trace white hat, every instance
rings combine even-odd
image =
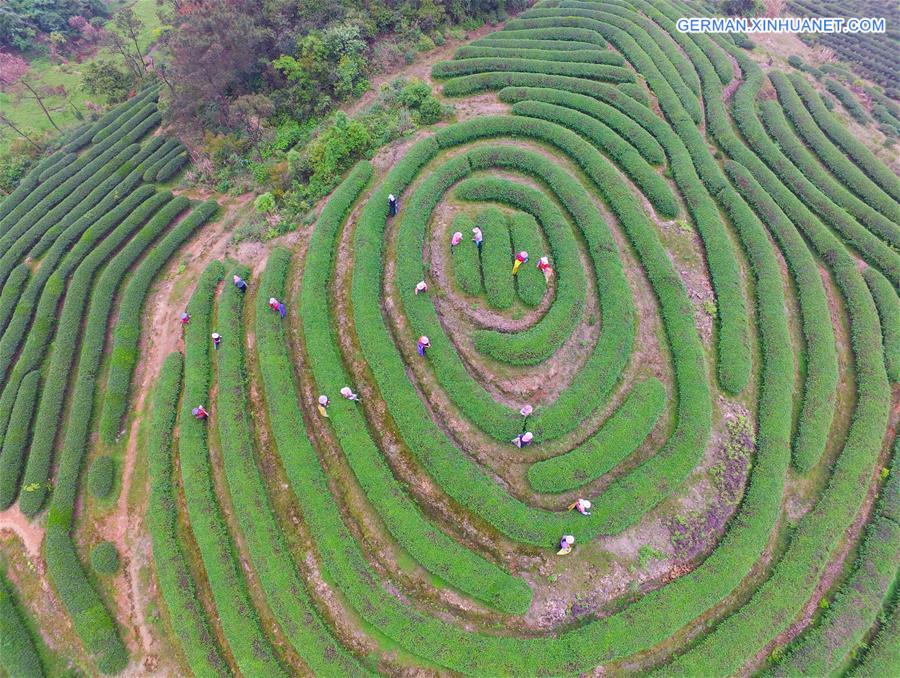
[[[347,386],[340,388],[340,392],[342,396],[348,396],[352,394],[352,390]]]
[[[520,410],[520,414],[524,417],[526,417],[530,415],[533,411],[533,409],[531,405],[525,404]]]
[[[427,336],[423,335],[419,337],[419,341],[423,344],[429,344],[430,342],[429,338]]]
[[[220,336],[217,332],[213,332],[211,335],[211,336],[213,339],[217,339],[221,337]]]
[[[394,200],[395,198],[396,197],[392,194],[389,194],[388,199],[390,200]]]
[[[569,545],[570,545],[574,544],[575,540],[574,536],[570,535],[563,536],[563,540]]]
[[[416,286],[416,289],[422,290],[427,288],[427,284],[425,280],[421,280]]]
[[[532,432],[528,431],[523,434],[522,437],[523,442],[529,442],[533,439],[533,435]]]
[[[270,297],[269,302],[269,304],[272,304],[277,302],[277,301],[274,297]]]
[[[581,502],[582,507],[586,509],[590,509],[592,505],[590,501],[586,499],[582,499]]]
[[[518,253],[521,258],[526,259],[528,258],[528,254],[527,251],[523,250]]]
[[[324,406],[328,404],[328,400],[327,396],[323,394],[319,396],[318,401],[320,405]]]

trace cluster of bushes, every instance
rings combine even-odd
[[[556,296],[553,304],[543,317],[528,329],[515,333],[508,333],[481,329],[474,332],[474,343],[477,350],[503,363],[518,365],[537,365],[553,355],[572,333],[585,308],[586,284],[575,239],[570,226],[560,209],[539,191],[504,179],[479,177],[465,180],[456,187],[455,196],[461,200],[495,202],[521,210],[539,221],[547,235],[557,282]],[[528,279],[518,277],[534,274],[543,282],[543,274],[534,266],[543,249],[529,249],[530,261],[520,268],[515,281],[510,270],[514,252],[510,247],[509,258],[490,262],[481,256],[486,289],[489,276],[488,265],[498,269],[514,295],[514,282]],[[535,175],[543,170],[539,157],[512,151],[506,155],[509,169],[519,169],[532,165]],[[482,155],[475,161],[488,167],[497,160]],[[569,196],[560,196],[564,205]],[[578,204],[570,203],[576,211]],[[554,178],[549,173],[544,178]]]
[[[777,143],[780,149],[806,177],[820,189],[833,202],[843,208],[859,222],[875,234],[891,243],[900,244],[900,205],[895,204],[890,217],[886,216],[856,196],[824,169],[812,153],[802,142],[793,131],[780,106],[774,101],[764,101],[759,108],[759,114],[768,132]]]
[[[152,542],[156,574],[171,626],[190,667],[196,675],[228,676],[228,670],[211,630],[204,610],[198,599],[194,582],[178,533],[177,500],[174,490],[173,440],[182,380],[183,359],[180,353],[174,351],[165,360],[155,387],[150,415],[148,450],[149,486],[149,504],[147,514],[147,524]]]
[[[581,134],[609,156],[636,185],[647,198],[660,216],[665,219],[675,219],[680,212],[677,200],[668,184],[637,152],[633,147],[602,122],[586,114],[553,104],[525,100],[514,104],[512,110],[513,114],[539,118],[562,125]]]
[[[175,251],[193,231],[208,221],[219,207],[215,200],[209,200],[196,208],[159,242],[146,256],[125,287],[119,307],[119,315],[112,334],[113,339],[109,368],[104,395],[99,428],[101,439],[109,445],[118,437],[121,422],[127,406],[132,374],[138,357],[137,352],[141,329],[141,321],[143,306],[150,286],[158,273]]]
[[[873,182],[896,201],[900,201],[900,179],[844,126],[829,113],[821,102],[821,99],[804,77],[792,73],[788,78],[803,101],[812,117],[828,137],[852,159]]]
[[[638,448],[654,427],[665,407],[666,395],[664,386],[656,379],[648,379],[635,385],[628,397],[588,440],[566,453],[536,463],[529,467],[528,474],[529,484],[538,492],[557,493],[575,489],[600,477],[611,470]]]
[[[208,443],[208,427],[228,415],[213,408],[209,402],[212,369],[210,339],[215,291],[225,274],[224,264],[214,259],[203,271],[185,311],[191,315],[191,322],[185,329],[185,364],[184,390],[181,403],[178,450],[182,484],[188,516],[215,603],[217,614],[237,667],[245,673],[279,676],[285,675],[263,630],[250,597],[242,571],[236,557],[214,488]],[[193,416],[192,409],[202,404],[212,413],[209,419],[200,420]],[[226,336],[225,342],[240,342],[241,335]]]
[[[852,92],[836,80],[832,78],[825,78],[824,83],[826,89],[837,97],[854,120],[866,126],[871,121],[865,110]]]
[[[21,381],[11,411],[10,425],[0,447],[0,509],[7,509],[17,497],[18,481],[22,471],[22,461],[24,457],[31,425],[33,409],[37,397],[40,374],[36,369],[28,373]]]
[[[27,431],[33,411],[28,411],[26,420],[11,420],[10,415],[16,388],[28,371],[39,368],[50,345],[57,318],[55,312],[66,289],[66,281],[73,269],[80,264],[93,247],[103,247],[109,232],[146,198],[144,191],[136,191],[117,205],[113,196],[80,219],[55,240],[42,260],[46,267],[42,266],[26,287],[11,321],[0,344],[0,372],[14,363],[7,374],[0,401],[0,432],[7,434],[14,429]],[[120,231],[109,237],[120,240],[129,233]],[[28,326],[32,313],[36,319]],[[72,243],[83,232],[83,236]]]
[[[805,141],[807,146],[836,177],[862,200],[887,218],[896,221],[900,210],[896,199],[878,186],[831,141],[804,105],[798,94],[794,83],[782,73],[772,72],[769,76],[784,112],[794,125],[798,135]]]
[[[532,593],[527,584],[458,544],[424,516],[404,491],[388,466],[370,433],[359,404],[335,398],[329,409],[330,422],[347,459],[369,500],[395,539],[427,570],[455,588],[506,613],[521,614],[528,610]],[[372,167],[366,163],[358,166],[330,199],[319,219],[305,264],[300,307],[307,353],[316,357],[309,363],[320,393],[332,394],[351,381],[342,364],[328,299],[328,294],[341,224],[358,196],[368,183],[372,174]]]
[[[129,232],[150,221],[114,256],[120,242],[107,238],[89,254],[75,272],[68,288],[59,321],[35,419],[34,433],[24,477],[20,505],[26,515],[34,516],[43,504],[54,444],[61,425],[60,414],[70,377],[76,363],[76,348],[94,276],[101,266],[107,265],[93,292],[96,300],[91,302],[87,317],[84,341],[93,345],[96,353],[93,359],[98,364],[106,334],[108,313],[120,281],[130,266],[173,218],[190,203],[182,197],[169,210],[164,208],[173,199],[170,194],[156,194],[151,187],[141,187],[134,194],[144,198],[116,229]],[[83,414],[78,408],[84,406],[86,401],[74,406],[76,412]],[[158,217],[150,218],[159,211]]]
[[[88,473],[88,488],[92,496],[98,499],[104,499],[109,496],[112,491],[115,481],[116,464],[113,458],[108,455],[100,455],[92,461]]]

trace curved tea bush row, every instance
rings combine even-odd
[[[94,139],[94,137],[102,132],[106,138],[117,129],[122,123],[138,113],[149,103],[155,103],[158,99],[159,88],[151,87],[142,91],[122,104],[113,108],[83,132],[75,137],[64,149],[70,153],[81,149],[89,143],[96,143],[102,139]]]
[[[520,209],[537,219],[542,225],[550,243],[558,284],[554,303],[536,324],[516,334],[480,329],[474,333],[474,343],[477,350],[501,362],[517,365],[536,365],[550,357],[572,333],[585,307],[586,286],[574,237],[566,220],[559,208],[538,191],[511,181],[487,177],[464,179],[456,188],[455,197],[462,200],[496,202]],[[531,249],[529,262],[521,267],[516,277],[524,275],[530,269],[543,281],[543,276],[534,265],[540,255],[540,250]],[[502,274],[512,283],[510,256]],[[415,301],[403,299],[405,308],[414,307]],[[488,274],[483,258],[484,279],[487,286]],[[416,232],[423,232],[420,223]],[[422,205],[422,209],[429,209],[429,205]],[[441,356],[433,356],[436,361]],[[411,200],[417,200],[417,194]]]
[[[896,197],[892,197],[877,185],[832,142],[807,109],[795,88],[795,83],[782,73],[774,71],[769,74],[769,78],[777,93],[779,102],[787,116],[795,126],[797,133],[806,143],[809,148],[835,176],[861,199],[890,220],[897,221],[900,208]]]
[[[487,72],[528,72],[576,77],[615,83],[624,82],[633,82],[635,77],[633,72],[623,67],[613,65],[572,62],[544,61],[518,58],[499,57],[495,58],[468,58],[460,60],[438,62],[432,69],[432,78],[448,78]]]
[[[34,168],[21,180],[16,188],[0,202],[0,237],[15,221],[5,217],[20,205],[22,201],[29,197],[42,180],[41,178],[46,171],[57,164],[63,153],[59,151],[40,160]]]
[[[55,190],[61,194],[59,202],[51,209],[43,202],[22,219],[0,239],[0,279],[4,279],[15,266],[22,261],[36,243],[42,241],[51,243],[65,230],[103,199],[111,189],[124,180],[116,173],[119,168],[138,153],[140,147],[134,143],[118,149],[110,149],[110,155],[103,155],[96,163],[90,163],[85,167],[86,173],[79,172],[71,178],[78,180],[73,184],[66,182]]]
[[[26,264],[22,263],[12,270],[9,276],[4,282],[0,296],[0,335],[5,330],[16,307],[19,297],[29,278],[30,270]]]
[[[710,422],[708,383],[697,376],[705,373],[705,361],[684,288],[654,230],[638,210],[634,222],[626,210],[623,220],[663,307],[664,324],[673,350],[680,404],[678,429],[663,452],[618,481],[597,498],[594,514],[572,527],[563,515],[529,507],[514,499],[459,451],[431,421],[412,384],[407,379],[400,354],[391,341],[380,316],[369,309],[378,309],[377,296],[381,274],[379,268],[367,268],[358,261],[354,267],[353,294],[354,315],[361,346],[400,432],[429,473],[453,497],[510,538],[546,546],[566,527],[580,540],[601,532],[618,532],[635,521],[672,491],[693,467],[708,438]],[[356,252],[379,246],[385,217],[378,203],[387,186],[402,191],[418,168],[430,157],[425,143],[421,145],[423,158],[412,152],[389,176],[364,209],[357,226]],[[444,147],[487,136],[497,136],[507,123],[516,131],[516,123],[504,118],[485,117],[441,130],[436,136]],[[486,148],[480,161],[475,151],[469,153],[474,169],[505,166],[515,150],[492,146]],[[592,167],[597,173],[615,172],[602,157],[592,156],[595,165],[581,165],[590,174]],[[596,182],[609,197],[619,182],[609,176],[609,180]],[[577,141],[573,160],[594,150]],[[617,296],[608,289],[610,307],[629,297],[624,292]],[[609,198],[615,213],[622,207],[622,195]],[[576,203],[583,189],[576,187],[575,199],[562,199],[567,206]],[[586,231],[585,237],[603,234],[603,227]],[[551,125],[552,129],[565,139],[565,130]],[[570,389],[556,402],[556,406],[574,391]],[[542,171],[552,178],[555,165]],[[633,326],[629,323],[629,347],[633,336]],[[606,254],[617,253],[614,245]]]
[[[238,669],[246,675],[286,676],[279,663],[257,617],[215,493],[208,442],[207,426],[217,425],[218,418],[228,416],[211,407],[209,402],[211,382],[210,337],[215,292],[225,273],[223,263],[214,260],[204,269],[186,309],[192,319],[185,329],[184,390],[181,405],[179,422],[178,451],[182,485],[191,532],[196,542],[215,604],[216,612]],[[209,419],[199,420],[192,415],[192,408],[203,404],[211,413]],[[240,341],[240,336],[232,336],[231,342]]]
[[[623,18],[630,20],[642,28],[664,55],[674,69],[665,68],[667,74],[676,73],[677,88],[686,87],[696,98],[700,92],[697,76],[690,63],[674,46],[670,38],[654,24],[644,19],[629,8]],[[613,13],[619,13],[620,9],[604,3],[602,7],[596,4],[586,3],[560,3],[556,6],[561,9],[554,8],[552,3],[541,3],[541,4],[521,14],[522,18],[557,17],[563,12],[567,15],[595,18],[595,11],[599,9]]]
[[[573,60],[582,60],[574,55],[581,51],[587,50],[597,52],[601,51],[596,43],[574,40],[556,39],[531,39],[524,37],[513,39],[504,39],[500,33],[493,33],[485,37],[471,42],[468,46],[460,49],[473,49],[488,48],[506,50],[534,50],[567,52],[573,55]],[[537,30],[533,32],[536,36],[545,32]]]
[[[216,354],[218,366],[218,387],[215,400],[215,423],[218,429],[224,470],[232,506],[252,564],[274,618],[283,630],[288,641],[316,675],[346,676],[364,674],[363,670],[334,638],[317,613],[296,570],[290,551],[267,497],[265,485],[256,461],[246,387],[247,379],[244,355],[244,293],[227,283],[221,296],[215,328],[224,338]],[[231,272],[248,280],[251,271],[243,266],[237,266]],[[206,469],[209,479],[212,484],[211,469]]]
[[[109,496],[113,489],[116,477],[116,466],[115,461],[111,456],[103,454],[95,458],[90,465],[88,472],[87,480],[88,488],[92,496],[98,499],[103,499]]]
[[[876,266],[896,284],[900,286],[900,255],[862,226],[818,189],[781,151],[765,132],[755,112],[753,104],[755,94],[762,85],[763,77],[762,71],[750,63],[749,59],[744,62],[748,70],[748,78],[733,96],[735,120],[749,145],[760,159],[766,162],[781,182],[803,203],[804,207],[816,213],[823,221],[831,226],[872,265]]]
[[[615,131],[637,151],[649,164],[660,165],[666,160],[663,149],[653,135],[642,127],[629,116],[610,105],[591,97],[566,91],[544,87],[506,87],[497,94],[501,101],[514,104],[521,101],[537,101],[562,106],[582,112],[602,122]]]
[[[871,122],[864,109],[851,91],[832,78],[826,78],[823,82],[827,90],[836,96],[850,115],[854,119],[861,124],[865,125]]]
[[[199,677],[225,676],[230,675],[217,643],[210,630],[205,611],[197,596],[193,580],[178,532],[177,499],[173,491],[174,474],[173,453],[174,432],[181,390],[183,359],[180,353],[173,352],[165,360],[156,384],[151,407],[148,445],[149,501],[147,524],[152,542],[155,570],[170,624],[192,672]]]
[[[45,181],[51,177],[57,172],[75,162],[77,158],[77,154],[72,153],[64,154],[58,153],[51,156],[56,161],[48,165],[46,168],[39,172],[39,181]]]
[[[650,433],[665,408],[666,394],[662,383],[655,379],[649,379],[636,384],[626,399],[589,440],[570,452],[533,464],[528,471],[529,484],[538,492],[557,493],[575,489],[598,478],[609,471],[634,451]]]
[[[458,213],[452,222],[446,236],[448,243],[454,232],[459,232],[463,234],[463,240],[453,253],[451,257],[451,263],[456,283],[460,290],[469,296],[477,296],[481,294],[483,286],[480,259],[479,254],[473,243],[469,242],[474,222],[468,215]]]
[[[813,118],[825,134],[847,154],[870,179],[896,201],[900,201],[900,179],[880,160],[876,157],[842,125],[835,119],[822,103],[821,99],[804,77],[799,74],[789,74],[788,77]]]
[[[679,215],[680,209],[673,193],[666,181],[650,167],[631,145],[624,141],[608,127],[594,118],[580,112],[571,110],[562,106],[527,100],[513,104],[512,110],[514,114],[543,119],[556,123],[578,132],[610,157],[635,184],[648,199],[662,218],[671,219]]]
[[[535,307],[540,304],[547,289],[547,283],[543,274],[537,267],[536,262],[540,257],[545,255],[543,242],[540,235],[539,226],[535,218],[529,214],[517,212],[509,215],[508,224],[514,252],[525,251],[529,252],[530,261],[521,267],[516,278],[516,288],[519,298],[526,306]],[[558,266],[554,261],[550,265]]]
[[[24,678],[42,678],[45,674],[31,634],[27,627],[18,603],[13,593],[14,589],[7,579],[5,572],[0,571],[0,667],[7,675]]]
[[[531,46],[528,42],[540,42],[545,44],[549,47],[558,48],[566,43],[575,43],[590,44],[590,49],[605,48],[609,45],[604,38],[594,30],[574,27],[557,27],[553,28],[530,28],[513,30],[507,29],[494,33],[471,44],[480,45],[488,44],[499,47],[501,42],[512,47],[522,47]]]
[[[84,222],[91,227],[86,230],[75,226],[61,235],[44,258],[42,266],[28,284],[6,333],[0,343],[0,374],[15,358],[15,364],[8,374],[0,400],[0,440],[7,427],[15,388],[28,371],[38,368],[43,360],[56,324],[56,312],[60,299],[65,293],[67,279],[73,269],[80,265],[91,249],[102,245],[112,231],[118,242],[129,233],[115,230],[147,197],[147,192],[139,191],[130,195],[110,211],[100,210],[87,216]],[[17,356],[16,353],[22,341],[26,342]],[[35,323],[27,327],[33,313]],[[83,229],[84,235],[71,244]],[[138,225],[129,222],[132,230]],[[62,256],[62,262],[54,268]]]
[[[856,569],[834,597],[822,619],[807,633],[803,635],[772,674],[776,676],[833,675],[845,667],[867,632],[875,623],[894,584],[900,559],[900,525],[888,518],[876,517],[868,526],[859,553]]]
[[[114,442],[118,435],[121,421],[126,409],[133,370],[137,360],[138,341],[141,331],[141,314],[148,290],[158,272],[184,238],[167,238],[151,250],[124,290],[120,304],[118,319],[114,329],[109,372],[107,377],[99,428],[101,439],[108,444]],[[176,232],[187,235],[210,219],[219,207],[214,200],[210,200],[195,208],[180,224]]]
[[[719,83],[705,54],[685,43],[702,81],[710,131],[728,153],[752,171],[752,176],[734,162],[725,162],[725,169],[745,200],[767,217],[764,221],[778,242],[791,272],[797,280],[803,330],[806,343],[806,376],[803,399],[794,446],[794,461],[799,468],[806,469],[818,460],[824,450],[835,407],[835,397],[838,379],[835,343],[828,304],[818,267],[800,236],[780,209],[788,211],[792,219],[801,218],[818,221],[780,181],[767,166],[738,139],[725,113]],[[745,70],[747,80],[736,92],[732,100],[735,117],[751,140],[764,134],[753,114],[752,100],[761,80],[759,72],[742,54],[736,57]]]
[[[780,106],[774,101],[762,101],[759,108],[760,114],[767,130],[782,150],[805,176],[836,204],[842,207],[868,229],[896,248],[900,247],[900,208],[894,210],[894,217],[889,219],[853,194],[827,172],[793,132]]]
[[[862,663],[852,669],[848,674],[856,677],[889,676],[896,672],[897,666],[900,666],[900,609],[895,600],[893,608],[887,618],[883,621],[880,631],[870,643]]]
[[[10,424],[0,449],[0,510],[8,508],[16,498],[18,481],[22,470],[22,463],[31,426],[34,405],[37,397],[40,373],[36,370],[28,373],[22,380],[15,397]]]
[[[118,286],[131,266],[169,225],[171,220],[191,204],[184,196],[173,199],[169,193],[152,197],[128,217],[139,224],[147,221],[146,225],[109,261],[92,291],[77,369],[78,378],[72,391],[70,416],[80,430],[78,435],[73,434],[69,449],[72,467],[79,468],[93,403],[94,384],[106,336],[108,318]],[[54,349],[36,417],[35,432],[22,485],[24,489],[20,496],[20,507],[27,516],[34,516],[43,505],[55,440],[62,423],[60,415],[66,385],[74,369],[78,334],[75,330],[80,324],[85,302],[78,309],[78,302],[90,289],[88,279],[74,287],[74,279],[61,316],[60,327],[64,333],[54,340]],[[102,247],[97,255],[88,255],[92,265],[100,265],[111,253]],[[76,272],[77,277],[88,276],[92,266],[86,266],[83,273]]]
[[[495,208],[487,208],[478,213],[475,219],[475,226],[481,229],[484,235],[484,240],[480,255],[483,280],[488,304],[495,309],[508,309],[515,300],[514,280],[510,271],[513,259],[512,247],[505,213]],[[403,265],[403,255],[399,252],[402,247],[409,256],[416,256],[405,247],[403,233],[410,230],[403,227],[414,222],[417,227],[421,217],[427,217],[431,210],[423,214],[419,209],[432,207],[414,195],[409,202],[409,210],[401,225],[401,242],[398,246],[398,268]],[[420,191],[427,195],[432,188],[431,184],[425,183]],[[403,274],[398,272],[398,278],[401,289],[405,281]],[[416,237],[415,244],[421,242],[425,237]],[[468,166],[464,171],[468,174]]]
[[[500,47],[484,46],[476,45],[459,48],[454,55],[454,59],[474,59],[478,58],[505,59],[529,59],[541,62],[554,61],[572,63],[586,63],[625,66],[625,59],[616,52],[594,49],[572,50],[539,49],[520,47]]]
[[[179,140],[174,138],[166,139],[152,157],[148,158],[143,178],[144,182],[151,182],[155,180],[156,175],[160,168],[185,149]]]
[[[667,675],[695,675],[698,671],[727,674],[737,671],[791,622],[810,598],[820,577],[842,539],[846,526],[850,525],[860,509],[877,460],[888,419],[890,404],[890,387],[885,373],[883,352],[875,307],[855,262],[832,233],[816,222],[803,229],[813,248],[828,261],[838,285],[845,297],[850,318],[851,346],[855,360],[857,400],[853,419],[848,430],[842,452],[836,461],[832,475],[815,508],[801,520],[781,560],[776,564],[771,577],[758,588],[748,603],[719,625],[697,645],[664,670]]]
[[[895,290],[887,279],[874,269],[868,268],[862,273],[868,285],[879,314],[888,377],[892,383],[900,383],[900,301]]]
[[[161,183],[169,180],[173,177],[188,163],[189,159],[187,152],[183,151],[163,165],[155,177],[156,181]]]
[[[601,299],[601,310],[606,328],[588,361],[569,388],[550,407],[537,408],[530,421],[530,426],[539,440],[546,441],[567,433],[598,407],[617,379],[627,361],[634,334],[633,304],[616,245],[600,215],[578,183],[549,161],[530,154],[528,162],[517,162],[524,155],[514,149],[500,149],[496,156],[489,151],[468,154],[473,169],[490,169],[498,164],[529,174],[550,185],[573,216],[584,236],[592,240],[589,249],[598,276],[610,293]],[[521,431],[521,418],[516,410],[497,403],[467,372],[454,351],[431,351],[429,362],[439,373],[439,380],[453,401],[477,427],[499,440],[508,441]],[[506,116],[482,118],[475,124],[466,123],[445,128],[434,138],[442,147],[449,148],[482,138],[510,135],[563,144],[565,152],[585,155],[602,171],[608,167],[608,174],[603,177],[611,191],[617,186],[624,186],[613,169],[598,152],[572,132],[546,122]],[[416,303],[411,305],[404,303],[405,307],[416,309],[430,317],[427,336],[448,342],[430,303]],[[619,196],[619,207],[639,210],[632,195],[627,191]],[[429,142],[419,148],[423,155],[437,153]],[[453,378],[442,370],[442,365],[455,365]],[[376,281],[380,279],[381,271],[366,271]],[[484,158],[477,168],[472,161]],[[415,262],[405,259],[410,266]]]
[[[93,659],[100,673],[110,675],[119,673],[127,666],[128,652],[121,640],[114,620],[89,581],[68,531],[72,525],[50,520],[44,539],[44,551],[48,576],[64,608],[89,656]]]
[[[655,64],[694,123],[699,124],[704,116],[696,95],[685,83],[668,54],[678,54],[673,46],[669,45],[670,49],[665,51],[643,29],[632,22],[630,17],[624,18],[610,13],[604,5],[595,5],[590,9],[560,9],[544,6],[526,11],[521,16],[536,16],[541,18],[525,18],[510,20],[506,25],[514,29],[520,22],[529,24],[541,22],[549,25],[556,24],[563,25],[572,21],[577,21],[583,26],[597,31],[616,46],[632,64],[640,74],[646,77],[646,73],[633,59],[634,53],[623,49],[616,41],[616,30],[629,31],[634,30],[641,34],[641,46],[653,59]],[[674,57],[677,61],[680,55]]]
[[[329,408],[330,422],[345,456],[367,497],[393,537],[426,569],[455,588],[506,613],[521,614],[527,612],[531,599],[531,591],[525,582],[516,578],[455,542],[423,515],[393,475],[371,435],[359,404],[336,398]],[[300,312],[307,353],[316,359],[309,361],[319,392],[333,395],[351,381],[342,364],[328,299],[328,290],[335,259],[337,238],[343,221],[356,199],[369,182],[372,174],[371,165],[364,163],[356,167],[331,198],[320,216],[305,264],[301,294]],[[265,313],[265,300],[261,294],[258,303],[258,313]]]
[[[30,192],[28,196],[0,221],[0,252],[4,253],[8,252],[10,245],[61,202],[68,198],[80,187],[91,180],[95,173],[103,169],[109,161],[143,136],[144,131],[137,137],[135,133],[142,128],[137,123],[119,126],[118,131],[80,156],[75,162],[53,175]]]

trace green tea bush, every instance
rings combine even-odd
[[[452,540],[423,515],[399,484],[370,434],[359,404],[336,398],[329,408],[330,423],[347,459],[369,500],[395,539],[427,570],[452,586],[506,613],[522,614],[528,610],[532,592],[526,584]],[[310,255],[306,261],[301,292],[300,316],[302,320],[307,353],[317,357],[309,363],[320,392],[335,393],[351,382],[342,365],[328,299],[328,289],[337,249],[336,244],[341,224],[358,196],[372,176],[371,165],[360,164],[331,198],[321,214],[311,241]]]
[[[494,47],[502,42],[513,47],[524,47],[529,46],[525,41],[530,41],[546,43],[555,43],[553,47],[558,47],[560,43],[570,42],[589,44],[594,49],[607,47],[608,43],[600,34],[593,30],[584,28],[556,26],[549,28],[530,28],[513,30],[509,29],[493,33],[488,37],[473,43],[480,45],[489,40]]]
[[[767,130],[781,150],[808,179],[836,204],[843,208],[861,224],[896,248],[900,244],[900,206],[891,212],[892,216],[888,218],[848,190],[827,171],[794,133],[781,108],[776,101],[763,101],[759,108],[759,113]]]
[[[100,436],[107,444],[114,442],[118,435],[121,421],[127,406],[132,374],[138,357],[137,352],[139,339],[142,329],[140,324],[143,306],[149,288],[159,271],[176,249],[192,232],[209,220],[219,207],[215,200],[209,200],[196,208],[161,242],[150,251],[128,283],[122,295],[117,322],[113,330],[113,339],[109,371],[107,378],[100,418]]]
[[[5,330],[16,307],[19,297],[27,282],[30,274],[30,270],[26,264],[22,263],[12,270],[9,276],[6,280],[0,293],[0,334]]]
[[[225,676],[230,675],[203,608],[198,602],[195,585],[178,532],[177,499],[174,492],[173,439],[181,388],[183,359],[180,353],[173,352],[165,360],[155,387],[151,406],[148,447],[149,499],[147,523],[153,547],[153,557],[158,583],[173,631],[192,671],[199,676]]]
[[[6,509],[14,502],[17,494],[19,478],[22,474],[22,465],[30,432],[34,405],[37,397],[40,374],[37,370],[27,374],[21,382],[16,395],[9,426],[0,449],[0,509]]]
[[[875,269],[868,268],[862,273],[868,285],[879,315],[884,348],[886,368],[889,380],[893,383],[900,383],[900,302],[894,289],[889,281]]]
[[[535,218],[529,214],[516,212],[508,217],[508,224],[514,252],[523,251],[529,252],[530,261],[521,267],[516,277],[516,290],[521,301],[527,306],[536,307],[541,303],[547,288],[547,284],[543,273],[538,269],[536,264],[540,257],[547,255],[540,234],[540,228]]]
[[[150,182],[155,181],[157,174],[162,167],[184,150],[183,146],[179,140],[173,138],[165,141],[161,148],[152,157],[148,159],[143,177],[144,182]]]
[[[495,58],[472,58],[461,60],[438,62],[432,69],[432,76],[436,78],[449,78],[487,72],[527,72],[583,78],[608,82],[634,82],[634,73],[621,66],[573,62],[543,61],[530,59],[503,57]]]
[[[454,56],[455,60],[485,58],[498,59],[529,59],[539,61],[553,61],[573,63],[588,63],[621,66],[626,65],[623,57],[617,53],[607,50],[588,49],[576,50],[541,48],[483,46],[475,44],[458,49]]]
[[[621,83],[617,86],[619,90],[645,107],[650,107],[650,96],[645,88],[640,83]]]
[[[528,481],[537,492],[563,492],[580,487],[602,476],[635,451],[649,434],[665,408],[666,394],[664,386],[657,379],[649,379],[635,385],[628,397],[589,439],[571,451],[534,464],[528,470]]]
[[[95,545],[91,551],[91,564],[94,571],[102,575],[111,575],[116,573],[119,567],[119,556],[114,544],[108,541],[102,541]]]
[[[109,496],[113,488],[115,482],[116,464],[112,457],[105,455],[101,455],[94,459],[89,468],[88,475],[88,486],[89,490],[94,497],[98,499],[103,499]]]
[[[100,302],[92,302],[86,325],[85,342],[94,343],[97,353],[93,359],[97,362],[105,339],[107,312],[120,279],[148,245],[168,226],[169,220],[190,203],[182,197],[168,214],[168,219],[163,214],[147,223],[118,253],[114,254],[121,241],[115,237],[107,238],[87,256],[73,275],[60,315],[50,360],[36,415],[34,432],[23,482],[23,487],[30,487],[20,497],[20,506],[27,515],[33,515],[41,508],[46,492],[46,484],[56,437],[61,425],[60,416],[68,382],[75,365],[77,343],[94,276],[100,266],[107,265],[94,291],[99,299],[107,298],[106,307]],[[155,194],[153,187],[141,187],[134,194],[146,198],[116,229],[126,235],[145,222],[172,199],[171,194]]]
[[[481,294],[483,287],[479,252],[471,241],[471,233],[474,223],[470,217],[464,214],[458,214],[451,224],[446,237],[448,244],[453,233],[458,231],[463,234],[463,239],[452,254],[451,263],[456,284],[463,293],[472,296],[477,296]]]
[[[900,205],[897,200],[876,184],[831,141],[804,105],[791,80],[781,73],[771,72],[769,77],[776,90],[779,102],[783,108],[784,112],[794,125],[798,134],[806,143],[808,147],[835,176],[843,184],[855,193],[861,200],[875,209],[888,219],[896,222],[900,217]]]
[[[0,204],[0,237],[4,234],[7,229],[16,222],[12,219],[6,219],[7,215],[20,205],[24,199],[29,198],[42,179],[40,178],[48,169],[57,165],[61,157],[61,151],[48,156],[37,163],[19,183],[12,192],[7,195]]]
[[[606,125],[617,132],[622,138],[633,146],[649,164],[660,165],[665,161],[664,151],[651,133],[646,130],[628,115],[609,105],[592,97],[549,88],[527,87],[506,87],[499,92],[498,96],[502,101],[515,104],[520,101],[539,101],[573,109],[602,121]]]
[[[825,78],[824,83],[826,89],[838,98],[852,118],[861,124],[866,125],[872,121],[852,92],[837,81],[832,78]]]
[[[485,291],[489,305],[496,309],[507,309],[512,306],[515,298],[514,280],[511,273],[513,255],[511,242],[505,214],[498,209],[489,208],[479,212],[475,220],[475,226],[481,229],[484,235],[484,241],[480,255]],[[401,276],[401,286],[404,281]]]
[[[575,55],[581,51],[602,52],[595,43],[572,40],[530,39],[523,37],[515,40],[503,39],[503,33],[494,33],[472,42],[464,49],[470,48],[475,49],[486,48],[506,50],[521,50],[525,49],[532,50],[566,52],[573,55],[573,60],[583,60]]]
[[[9,676],[36,677],[45,675],[44,669],[27,625],[20,605],[14,596],[14,589],[7,579],[5,572],[0,572],[0,665]]]
[[[166,182],[176,175],[188,162],[189,158],[187,152],[182,151],[162,166],[156,174],[155,180],[160,183]]]

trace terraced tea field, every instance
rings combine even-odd
[[[853,107],[828,110],[823,85],[730,37],[678,33],[674,20],[698,11],[670,0],[544,0],[432,68],[431,77],[457,111],[457,120],[426,129],[356,165],[308,226],[269,245],[230,246],[227,231],[243,203],[221,196],[199,202],[161,188],[189,161],[184,147],[158,132],[157,91],[148,89],[74,137],[0,204],[0,528],[4,533],[0,665],[8,674],[275,675],[896,675],[900,670],[896,585],[900,554],[900,485],[895,431],[900,417],[900,188],[897,153],[848,129]],[[575,538],[570,554],[556,554],[565,535]],[[587,516],[570,508],[581,498],[591,501]]]

